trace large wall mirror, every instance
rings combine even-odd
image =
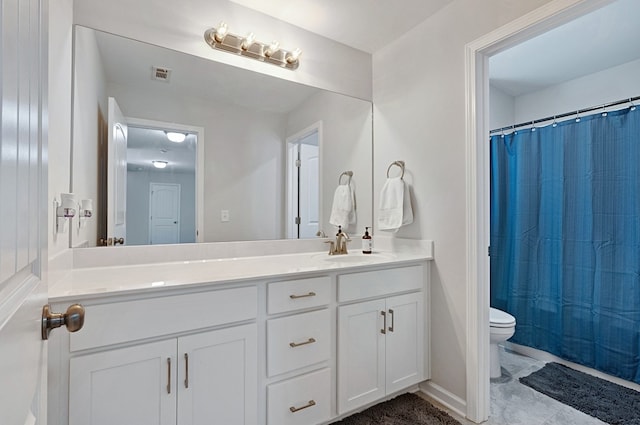
[[[89,247],[122,243],[129,245],[233,241],[316,237],[318,232],[335,233],[335,227],[329,224],[334,193],[338,185],[348,182],[343,172],[353,172],[349,180],[355,196],[356,214],[346,230],[357,234],[372,223],[372,106],[370,102],[257,73],[81,26],[75,26],[74,45],[74,98],[71,188],[77,199],[92,199],[94,211],[92,218],[76,220],[71,231],[71,247]]]

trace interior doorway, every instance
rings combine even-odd
[[[299,239],[316,237],[320,227],[320,139],[319,122],[287,139],[287,238]]]
[[[488,420],[490,408],[489,373],[489,303],[490,272],[487,251],[490,233],[489,218],[489,149],[487,141],[490,130],[489,115],[489,59],[496,54],[549,31],[610,3],[615,0],[554,0],[548,4],[467,45],[465,54],[466,58],[467,154],[466,164],[467,172],[467,327],[467,418],[478,423]]]

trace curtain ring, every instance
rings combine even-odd
[[[389,172],[392,166],[395,166],[393,165],[400,167],[402,172],[400,177],[401,179],[404,177],[405,169],[405,165],[404,161],[394,161],[388,166],[387,173],[387,178],[389,178]]]

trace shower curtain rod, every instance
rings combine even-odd
[[[592,107],[575,111],[556,115],[540,119],[535,120],[513,125],[495,129],[490,131],[490,134],[507,130],[514,130],[518,128],[531,126],[539,123],[551,121],[575,115],[577,116],[581,114],[602,109],[606,111],[606,108],[627,103],[633,104],[634,101],[640,100],[640,95],[635,97],[629,98]]]

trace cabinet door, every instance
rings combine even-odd
[[[69,425],[175,425],[176,417],[176,366],[175,362],[176,340],[170,340],[76,357],[70,360],[69,409]]]
[[[338,406],[339,414],[349,411],[385,396],[385,336],[382,332],[384,325],[384,318],[381,313],[385,311],[385,300],[376,300],[338,307]]]
[[[250,324],[178,338],[178,358],[180,365],[178,375],[178,425],[256,425],[257,418],[257,325]]]
[[[389,394],[398,391],[423,380],[424,370],[424,330],[423,309],[424,303],[423,292],[387,298],[386,369],[386,393]]]

